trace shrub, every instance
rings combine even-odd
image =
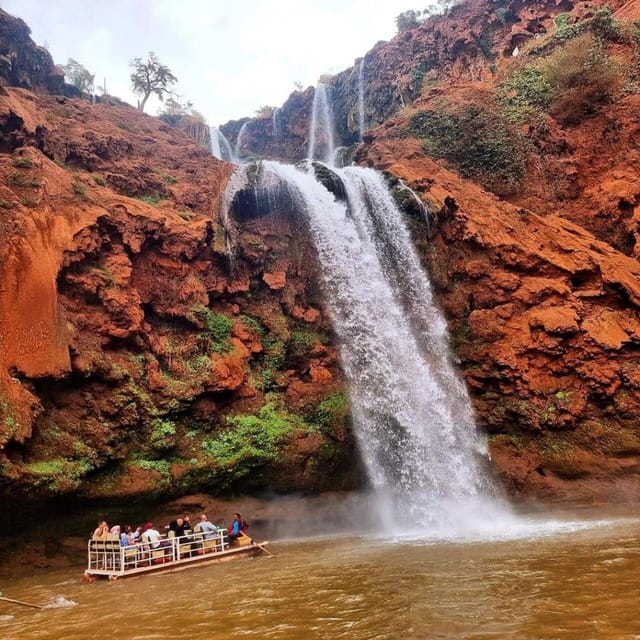
[[[87,198],[86,190],[84,185],[78,181],[73,181],[72,187],[74,194],[83,200]]]
[[[193,309],[192,314],[196,319],[204,324],[204,341],[208,351],[213,351],[217,353],[224,353],[230,349],[230,344],[229,340],[231,331],[233,326],[233,321],[228,317],[222,314],[215,313],[203,304]]]
[[[150,436],[150,443],[153,448],[161,450],[172,448],[175,443],[174,437],[176,433],[176,428],[173,422],[169,420],[164,420],[156,417],[152,422],[153,429]]]
[[[157,206],[161,202],[162,198],[157,194],[150,194],[152,195],[143,196],[136,198],[147,204],[153,206]]]
[[[78,488],[83,477],[93,469],[92,463],[86,458],[72,459],[58,458],[51,460],[41,461],[29,463],[24,466],[27,470],[36,477],[32,482],[33,486],[46,486],[48,491],[54,494],[61,494],[70,492]]]
[[[620,42],[624,40],[623,31],[619,22],[613,18],[612,10],[605,5],[594,10],[589,26],[592,33],[601,39],[616,42]]]
[[[343,391],[329,396],[322,400],[317,406],[314,417],[314,421],[321,431],[329,430],[336,425],[336,422],[340,420],[344,421],[348,411],[348,402],[346,394]]]
[[[571,13],[559,13],[554,20],[555,28],[554,37],[561,40],[568,40],[580,34],[584,29],[584,22],[571,22]]]
[[[422,12],[414,10],[406,10],[396,16],[395,21],[398,34],[417,27],[421,24],[420,16]]]
[[[326,343],[326,339],[313,330],[305,328],[292,330],[286,346],[286,359],[287,363],[295,366],[299,364],[303,361],[309,358],[317,342]]]
[[[94,175],[94,181],[97,185],[101,186],[105,186],[106,184],[106,180],[101,176],[96,175],[95,177]]]
[[[298,429],[308,430],[308,426],[300,417],[277,408],[272,402],[259,409],[258,414],[231,416],[227,418],[228,428],[215,437],[205,439],[202,443],[203,450],[207,456],[215,460],[217,466],[230,474],[230,480],[237,480],[250,474],[253,470],[277,459],[283,443],[289,434]]]
[[[170,472],[170,463],[166,460],[155,460],[137,459],[132,462],[133,464],[141,469],[155,471],[159,473],[164,476],[169,476]]]
[[[477,36],[474,35],[475,45],[479,48],[483,55],[487,60],[493,60],[495,57],[493,50],[494,42],[492,33],[488,30],[484,30]]]
[[[618,65],[612,60],[603,47],[591,34],[585,34],[572,40],[555,52],[543,63],[544,73],[552,89],[553,95],[550,112],[560,123],[573,124],[580,122],[585,116],[595,112],[599,106],[610,101],[621,88],[621,76]]]
[[[507,19],[509,15],[509,11],[506,8],[502,7],[498,7],[495,11],[495,15],[502,25],[506,25],[507,23]]]
[[[30,178],[26,175],[22,173],[14,173],[10,175],[9,181],[11,185],[20,187],[29,188],[36,188],[41,186],[41,183],[37,179]]]
[[[160,174],[161,179],[166,183],[170,185],[175,185],[179,180],[172,175],[163,173],[164,174]]]
[[[625,37],[622,26],[618,21],[614,19],[612,11],[609,7],[604,6],[595,9],[591,17],[580,20],[572,20],[571,13],[562,13],[557,15],[554,21],[555,25],[555,30],[553,35],[555,40],[570,40],[588,31],[600,39],[607,41],[620,42],[624,41]]]
[[[265,331],[261,324],[256,319],[252,317],[247,315],[241,314],[239,318],[246,328],[253,331],[260,336],[264,336]]]
[[[436,109],[417,112],[411,119],[407,132],[422,138],[424,151],[432,157],[445,160],[456,168],[463,177],[474,179],[499,194],[506,194],[517,190],[524,175],[525,166],[524,157],[524,142],[521,136],[499,113],[485,106],[473,103],[468,103],[456,108],[448,108],[442,103]]]
[[[553,89],[543,70],[537,65],[529,65],[497,86],[497,95],[503,111],[508,120],[518,122],[526,120],[537,114],[541,114],[548,109],[553,97]]]
[[[23,156],[18,156],[20,157],[15,158],[12,163],[15,168],[32,168],[33,164],[32,160],[27,157]]]

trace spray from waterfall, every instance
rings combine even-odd
[[[323,83],[319,83],[315,90],[312,111],[308,154],[307,158],[311,161],[317,160],[331,165],[334,154],[335,143],[334,142],[333,117],[328,89]]]

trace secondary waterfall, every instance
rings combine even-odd
[[[211,126],[209,130],[210,132],[210,153],[219,159],[231,162],[235,160],[232,148],[226,137],[224,135],[217,127]]]
[[[308,153],[308,160],[318,160],[330,164],[333,158],[335,143],[334,144],[333,118],[331,106],[327,88],[323,83],[319,83],[315,90],[312,111],[312,115],[310,127],[310,135]]]
[[[280,131],[278,119],[279,108],[275,108],[272,113],[272,132],[274,141],[278,142],[280,137]]]
[[[260,188],[272,198],[284,184],[296,208],[306,221],[320,261],[326,305],[338,338],[342,364],[348,381],[354,427],[364,461],[388,523],[402,518],[405,524],[434,531],[453,531],[468,526],[468,521],[486,518],[488,509],[503,513],[500,501],[495,495],[486,470],[487,452],[485,439],[477,432],[467,390],[450,361],[446,323],[433,298],[430,282],[423,270],[402,217],[381,176],[371,169],[352,167],[334,170],[345,186],[347,202],[338,201],[308,169],[267,161],[262,163]]]
[[[239,162],[243,155],[243,146],[244,144],[243,139],[245,135],[250,120],[243,123],[239,131],[237,136],[233,154],[235,162]]]

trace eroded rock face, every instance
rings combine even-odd
[[[250,189],[239,192],[227,230],[218,220],[218,200],[231,170],[170,127],[123,106],[38,97],[10,89],[0,99],[0,467],[5,495],[48,495],[74,491],[93,496],[272,487],[283,490],[355,486],[364,477],[357,466],[337,355],[318,288],[312,248],[301,227],[292,223],[285,192],[262,200]],[[448,318],[453,348],[471,391],[480,427],[489,431],[494,464],[512,493],[562,499],[637,498],[640,481],[640,380],[638,374],[640,271],[638,264],[637,95],[632,92],[569,128],[548,117],[543,131],[527,132],[539,155],[521,188],[499,198],[429,158],[422,142],[408,129],[414,111],[433,109],[443,98],[455,105],[488,105],[500,74],[509,74],[515,49],[551,33],[557,13],[571,10],[572,20],[591,15],[598,2],[509,2],[500,15],[488,0],[473,0],[368,52],[364,65],[367,132],[354,158],[404,181],[425,202],[424,210],[402,188],[396,191]],[[241,156],[305,158],[313,89],[294,93],[276,115],[229,123],[223,130],[233,143],[244,123]],[[357,141],[357,64],[330,82],[339,137],[346,145]],[[632,20],[636,9],[617,0],[609,5]],[[629,45],[609,46],[621,61],[629,57]],[[270,437],[249,448],[256,427]]]
[[[36,45],[30,38],[30,29],[22,19],[12,17],[0,8],[0,77],[6,85],[24,88],[43,93],[64,94],[64,71],[55,65],[51,56],[45,48]]]
[[[587,15],[599,4],[580,0],[550,0],[539,2],[506,1],[498,7],[492,0],[468,0],[452,7],[446,15],[434,16],[418,27],[401,33],[388,42],[379,42],[351,67],[327,80],[327,89],[332,108],[337,143],[348,147],[360,142],[359,119],[359,76],[363,81],[365,142],[367,138],[366,131],[383,124],[402,109],[422,100],[426,94],[436,99],[444,97],[453,88],[472,84],[478,86],[495,84],[498,66],[512,62],[515,48],[552,31],[555,17],[561,13],[570,11],[580,17]],[[294,92],[277,111],[275,118],[268,114],[228,122],[220,128],[233,146],[244,123],[242,156],[285,158],[294,162],[306,158],[314,92],[312,87]],[[614,10],[626,4],[623,0],[615,0],[606,4]]]
[[[6,152],[0,158],[0,494],[13,497],[76,493],[90,497],[177,493],[203,486],[214,492],[235,488],[301,490],[354,486],[363,479],[357,468],[336,350],[331,346],[330,327],[318,296],[311,248],[283,211],[271,211],[257,219],[238,215],[233,222],[233,254],[229,255],[218,213],[220,196],[233,167],[215,159],[179,131],[132,108],[37,96],[16,88],[0,98],[0,118],[17,123],[0,138]]]
[[[384,170],[394,181],[400,177],[423,199],[427,212],[438,212],[436,224],[424,225],[424,211],[407,209],[408,195],[396,187],[396,199],[407,213],[426,266],[439,291],[450,324],[453,346],[471,390],[480,426],[490,432],[494,461],[511,491],[546,497],[634,499],[640,486],[640,397],[636,377],[639,322],[638,222],[640,195],[638,132],[639,96],[634,88],[611,94],[611,104],[596,105],[578,118],[568,119],[558,110],[538,113],[538,118],[505,129],[505,147],[521,155],[517,184],[504,184],[489,171],[481,188],[455,174],[453,161],[433,161],[412,121],[414,114],[444,111],[499,115],[496,90],[501,83],[563,46],[558,20],[584,33],[605,4],[576,0],[496,3],[471,0],[368,51],[365,59],[328,81],[338,141],[347,146],[358,142],[358,76],[361,67],[364,80],[365,132],[354,161]],[[295,92],[276,113],[281,138],[273,134],[273,117],[250,120],[242,140],[248,152],[297,160],[306,156],[313,92]],[[624,21],[618,34],[592,30],[611,64],[622,70],[637,69],[638,41],[624,35],[640,17],[637,4],[618,0],[606,4],[613,13],[608,19]],[[636,86],[637,73],[625,74],[627,84]]]
[[[433,209],[440,207],[435,235],[428,241],[422,224],[413,223],[415,237],[449,320],[453,347],[469,386],[480,425],[489,431],[494,462],[510,490],[543,497],[631,499],[639,485],[640,459],[640,388],[633,372],[638,368],[637,348],[640,343],[640,265],[576,225],[556,216],[541,216],[506,203],[454,175],[427,158],[418,158],[418,141],[400,140],[382,130],[361,158],[407,181]]]

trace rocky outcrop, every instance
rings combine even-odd
[[[93,497],[179,493],[201,486],[215,493],[234,487],[292,490],[350,486],[362,480],[357,470],[336,351],[331,345],[329,324],[317,295],[313,262],[301,259],[312,251],[287,216],[276,211],[258,220],[232,220],[234,247],[229,251],[218,215],[220,196],[233,167],[216,160],[175,128],[126,106],[90,104],[84,101],[36,96],[20,89],[9,89],[0,99],[1,139],[0,184],[0,493],[11,497],[77,494]]]
[[[30,36],[30,29],[22,19],[12,17],[0,8],[0,78],[6,85],[23,88],[42,93],[64,94],[64,73],[61,68],[55,65],[51,56],[45,48],[35,45]]]
[[[471,391],[479,422],[489,432],[493,459],[509,490],[539,497],[632,499],[640,484],[640,388],[634,372],[638,367],[637,351],[640,344],[640,264],[597,239],[582,228],[557,216],[541,216],[497,199],[421,155],[419,140],[399,139],[388,129],[379,129],[371,146],[359,157],[408,182],[437,215],[436,232],[427,240],[424,222],[413,223],[415,236],[451,326],[452,344]]]
[[[553,30],[555,16],[573,10],[576,15],[586,15],[593,3],[570,0],[549,0],[542,2],[525,2],[509,0],[498,5],[490,0],[468,0],[454,6],[444,15],[433,16],[418,27],[402,32],[390,41],[378,43],[351,67],[326,80],[334,116],[337,139],[341,145],[349,146],[359,142],[359,76],[362,71],[365,130],[376,128],[401,109],[409,106],[430,92],[441,98],[451,87],[480,82],[493,84],[499,65],[512,62],[514,49]],[[265,115],[228,122],[220,128],[233,145],[242,125],[246,123],[243,139],[244,156],[277,157],[296,161],[306,157],[314,88],[294,92],[276,112],[277,125],[274,130],[272,115]],[[607,4],[614,9],[625,4],[623,0],[616,0]]]
[[[354,160],[386,171],[394,185],[400,178],[423,199],[424,211],[398,186],[395,191],[398,202],[406,209],[425,263],[437,288],[451,327],[453,346],[469,384],[480,425],[489,431],[494,461],[510,491],[550,498],[633,499],[640,487],[640,398],[634,372],[640,336],[638,244],[639,181],[637,64],[640,54],[637,2],[596,3],[579,1],[494,3],[470,0],[373,49],[353,67],[327,81],[336,120],[337,138],[345,145],[357,144],[357,84],[360,67],[365,81],[365,144],[358,146]],[[281,138],[275,140],[272,117],[252,120],[244,127],[243,143],[248,154],[301,159],[306,153],[313,89],[293,94],[276,114]],[[533,109],[521,96],[543,90],[535,81],[572,65],[584,75],[580,85],[606,86],[600,95],[590,94],[588,104],[568,85],[555,89],[556,104]],[[589,48],[602,63],[596,79],[586,76],[579,53]]]

